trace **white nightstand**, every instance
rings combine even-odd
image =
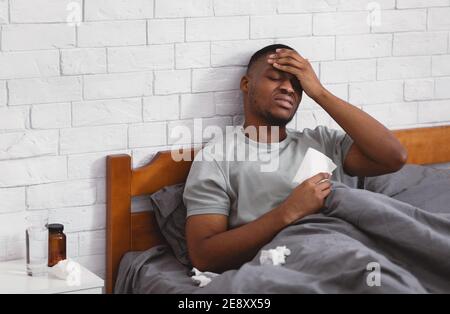
[[[26,273],[26,265],[25,260],[15,260],[13,261],[0,262],[0,294],[7,294],[11,293],[18,294],[81,294],[99,294],[103,293],[104,281],[100,278],[85,268],[81,266],[81,274],[79,282],[75,285],[70,285],[68,281],[53,276],[49,274],[42,276],[28,276]]]

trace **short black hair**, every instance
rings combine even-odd
[[[294,49],[286,45],[282,44],[272,44],[261,49],[254,53],[250,59],[250,60],[247,66],[247,74],[248,74],[251,68],[256,61],[260,58],[266,54],[270,52],[275,52],[277,48],[278,49],[287,49],[294,50]]]

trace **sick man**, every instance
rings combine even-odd
[[[220,272],[238,267],[249,260],[282,229],[305,216],[318,213],[324,205],[325,199],[331,191],[332,181],[342,181],[344,173],[350,176],[373,176],[398,171],[406,163],[407,151],[389,130],[376,120],[358,108],[335,96],[322,85],[308,60],[290,47],[283,45],[271,45],[256,52],[250,59],[246,74],[241,78],[240,87],[243,94],[245,121],[243,126],[235,128],[236,141],[233,145],[241,145],[251,150],[261,146],[272,154],[274,150],[279,161],[276,171],[261,171],[261,160],[251,161],[241,161],[230,158],[223,158],[227,153],[216,154],[209,142],[202,150],[203,155],[208,157],[201,160],[196,157],[192,165],[185,188],[183,197],[187,210],[186,234],[189,256],[194,266],[201,270]],[[319,126],[314,129],[305,129],[301,132],[287,129],[286,125],[294,116],[301,101],[304,92],[326,111],[346,132]],[[330,178],[329,173],[318,173],[293,188],[292,180],[309,146],[330,157],[338,167]],[[245,132],[248,127],[254,127],[255,133]],[[273,126],[278,127],[277,132],[271,131]],[[268,130],[264,135],[261,130]]]

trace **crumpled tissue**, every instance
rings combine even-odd
[[[72,275],[76,273],[80,273],[81,265],[76,262],[70,259],[60,260],[56,265],[50,267],[48,272],[52,275],[60,279],[66,280]]]
[[[297,172],[292,181],[294,185],[299,185],[304,181],[316,175],[321,172],[326,172],[331,175],[332,173],[337,167],[329,157],[318,151],[312,148],[308,148],[308,149],[300,166],[297,171]]]
[[[191,278],[199,287],[203,287],[210,283],[213,278],[219,275],[219,274],[211,272],[202,272],[195,268],[195,267],[191,270],[195,273],[194,274]]]
[[[261,251],[260,260],[260,264],[263,265],[272,265],[277,266],[281,265],[285,263],[286,256],[290,256],[291,252],[286,246],[278,246],[274,249],[264,250]]]

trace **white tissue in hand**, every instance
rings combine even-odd
[[[329,157],[318,151],[312,148],[308,148],[304,158],[292,182],[297,185],[321,172],[326,172],[331,175],[332,173],[337,167]]]
[[[49,268],[49,273],[58,278],[63,279],[68,279],[69,276],[76,271],[78,271],[79,273],[80,265],[76,262],[72,260],[66,259],[61,261],[60,261],[55,265]]]
[[[219,275],[217,273],[209,272],[202,272],[197,269],[195,267],[192,269],[194,272],[194,274],[191,278],[195,283],[199,285],[199,287],[203,287],[210,283],[212,278],[213,278]]]
[[[263,265],[274,265],[276,266],[281,265],[285,263],[285,258],[291,254],[291,251],[285,246],[279,246],[275,248],[277,249],[262,250],[261,252],[260,259],[260,264]]]

